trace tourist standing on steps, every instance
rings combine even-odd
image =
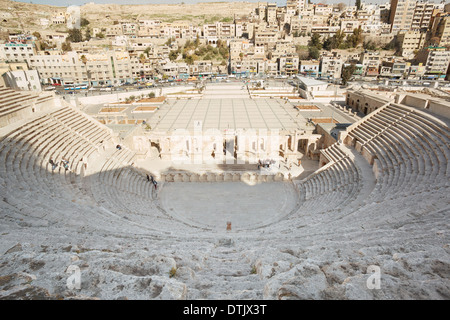
[[[66,171],[69,169],[69,161],[63,158],[63,160],[61,160],[61,162]]]
[[[54,171],[57,166],[57,164],[51,159],[50,158],[49,162],[52,166],[52,173]]]

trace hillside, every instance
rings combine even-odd
[[[223,20],[224,21],[230,21],[235,14],[248,14],[256,7],[257,3],[241,2],[218,2],[216,3],[178,4],[156,4],[134,5],[98,4],[86,4],[81,7],[81,11],[82,17],[90,21],[90,27],[100,27],[108,25],[112,25],[115,21],[123,20],[134,21],[138,19],[158,19],[165,22],[184,21],[199,25],[206,23]],[[52,13],[64,10],[66,8],[47,5],[42,5],[18,2],[7,0],[0,0],[0,26],[1,30],[6,31],[15,32],[21,30],[37,31],[43,28],[39,23],[41,18],[51,19]],[[65,26],[48,26],[47,28],[51,30],[64,30]]]

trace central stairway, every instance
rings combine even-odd
[[[190,291],[189,299],[237,300],[246,299],[263,299],[264,281],[261,281],[260,277],[252,265],[250,259],[246,257],[242,250],[236,247],[234,243],[229,238],[219,242],[204,259],[204,269],[196,273],[196,281]]]

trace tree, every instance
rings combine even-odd
[[[353,34],[349,35],[346,40],[347,44],[348,47],[355,48],[363,41],[362,30],[361,26],[358,26],[360,27],[354,29]]]
[[[144,54],[142,53],[139,57],[140,63],[143,64],[146,60],[146,58]]]
[[[82,34],[80,30],[81,29],[74,28],[73,29],[69,29],[69,32],[68,30],[69,36],[66,38],[70,41],[75,43],[83,41],[82,40]]]
[[[96,36],[97,38],[101,39],[105,38],[105,35],[101,32],[99,33],[97,33]]]
[[[85,32],[85,40],[88,41],[91,39],[91,31],[89,27],[88,27]]]
[[[165,43],[165,45],[166,45],[170,46],[174,40],[172,37],[168,39]]]
[[[90,22],[85,18],[81,18],[80,22],[80,26],[83,27],[87,26],[87,24],[88,26]]]
[[[319,50],[322,49],[322,43],[320,37],[321,36],[317,33],[313,33],[313,35],[311,37],[309,44],[309,46],[314,47],[315,47]]]
[[[62,42],[61,50],[65,52],[70,51],[72,51],[71,44],[70,42],[66,40],[63,44]]]
[[[339,48],[342,44],[345,38],[345,34],[344,31],[340,30],[338,30],[334,36],[335,46],[337,48]]]
[[[375,42],[374,42],[371,40],[368,41],[363,43],[363,48],[366,50],[368,50],[372,51],[377,50],[377,46],[376,46]]]
[[[429,44],[432,46],[438,46],[440,42],[440,38],[435,36],[436,37],[432,37],[429,41]]]
[[[357,10],[361,10],[362,4],[361,5],[361,0],[357,0],[355,1],[355,5],[357,9]]]
[[[34,31],[32,35],[34,36],[39,40],[43,39],[42,38],[40,33],[36,31],[35,33]]]
[[[176,60],[178,56],[178,52],[175,50],[171,50],[173,51],[170,51],[169,55],[169,59],[172,61],[175,61]]]
[[[197,34],[195,41],[194,42],[195,48],[197,48],[199,46],[200,42],[199,36]]]
[[[155,93],[153,92],[151,92],[148,94],[148,98],[154,98],[155,97]]]
[[[192,55],[187,55],[185,59],[185,61],[188,65],[192,65],[194,61]]]
[[[313,46],[308,48],[309,58],[310,59],[318,60],[320,57],[320,52],[318,48]]]
[[[356,66],[353,64],[349,64],[351,65],[345,66],[343,67],[341,75],[342,83],[344,85],[346,85],[353,75],[356,69]]]

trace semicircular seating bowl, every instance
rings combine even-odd
[[[21,196],[28,197],[34,192],[60,200],[53,209],[57,209],[63,199],[70,200],[69,206],[77,202],[96,204],[128,220],[143,225],[152,223],[154,230],[170,230],[170,226],[175,225],[183,230],[183,223],[174,221],[154,202],[153,187],[138,170],[132,167],[134,153],[128,149],[116,150],[111,131],[92,120],[70,106],[66,106],[37,115],[29,121],[18,122],[1,140],[1,165],[3,186],[8,181],[17,181],[6,189],[4,200],[21,208],[38,208],[47,204],[36,197],[30,202],[19,200]],[[366,202],[417,195],[428,190],[448,187],[447,182],[450,135],[447,128],[441,122],[421,111],[395,104],[390,104],[349,131],[346,146],[337,143],[322,151],[331,161],[303,181],[295,183],[298,189],[300,203],[297,212],[286,220],[297,219],[303,223],[309,218],[317,220],[317,214],[334,213],[341,210],[356,209],[349,205],[355,201],[362,187],[361,170],[350,155],[348,147],[353,148],[358,143],[360,152],[368,152],[373,158],[377,178],[375,188],[367,197]],[[73,170],[66,171],[60,166],[52,173],[49,158],[59,161],[64,158],[70,161]],[[89,168],[82,175],[82,167],[87,159],[96,159],[97,165],[89,164]],[[13,190],[16,184],[22,192]],[[6,89],[7,96],[15,94]]]
[[[428,242],[434,242],[434,236],[420,230],[432,230],[442,223],[442,210],[448,210],[450,133],[446,124],[426,112],[396,104],[390,104],[379,109],[351,127],[342,143],[337,143],[322,151],[329,160],[327,164],[302,181],[293,180],[293,185],[298,191],[298,203],[296,209],[282,219],[261,227],[233,232],[229,237],[243,238],[243,242],[259,250],[298,245],[316,255],[326,243],[330,250],[341,251],[343,244],[335,239],[343,239],[346,246],[351,247],[356,239],[362,239],[361,246],[374,246],[387,241],[399,247],[403,245],[404,237],[425,237]],[[134,152],[125,147],[120,150],[115,149],[116,141],[110,130],[69,105],[38,112],[0,128],[0,180],[2,224],[10,226],[12,231],[24,227],[33,230],[51,226],[55,230],[77,232],[84,235],[95,234],[106,238],[129,239],[133,241],[150,236],[171,246],[171,239],[178,238],[190,241],[198,239],[199,249],[218,236],[228,237],[226,231],[220,234],[179,221],[166,213],[157,200],[153,187],[133,164],[135,157]],[[71,169],[67,171],[60,166],[52,172],[49,158],[60,161],[64,158],[70,161]],[[367,238],[371,233],[376,234],[381,238]],[[14,94],[6,90],[2,90],[11,98]]]

